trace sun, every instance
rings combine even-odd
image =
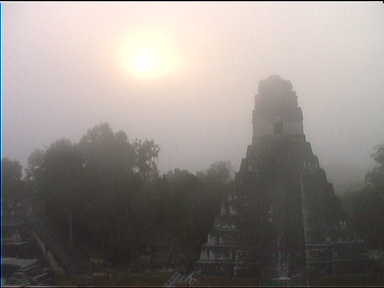
[[[135,73],[142,74],[154,74],[152,73],[158,74],[162,69],[161,60],[163,56],[155,49],[150,47],[142,47],[144,48],[139,48],[137,52],[133,55],[132,56],[132,67]]]
[[[168,75],[170,73],[175,71],[178,63],[178,60],[176,56],[175,49],[170,40],[165,34],[141,31],[140,33],[136,33],[129,35],[124,43],[121,47],[119,55],[119,61],[121,64],[124,71],[130,75],[137,78],[156,78]]]

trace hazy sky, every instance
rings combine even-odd
[[[258,82],[272,74],[278,74],[292,82],[304,114],[304,131],[323,167],[353,167],[364,170],[371,164],[369,156],[376,144],[384,143],[384,4],[380,2],[356,3],[322,3],[190,2],[151,2],[26,3],[6,3],[4,9],[4,35],[3,146],[5,156],[25,162],[30,152],[65,136],[76,141],[86,130],[102,122],[109,122],[114,130],[125,130],[129,138],[152,138],[161,146],[159,165],[162,171],[178,167],[194,171],[207,168],[214,160],[230,160],[236,170],[251,141],[251,115]],[[149,38],[153,33],[158,38],[146,41],[167,45],[173,55],[163,58],[170,63],[178,58],[177,65],[169,73],[155,78],[135,77],[122,68],[121,50],[133,34]]]

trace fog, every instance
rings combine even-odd
[[[56,3],[20,3],[4,3],[3,70],[3,154],[25,164],[30,153],[37,148],[43,148],[59,138],[66,137],[76,141],[90,128],[102,122],[108,122],[114,130],[124,130],[130,138],[150,138],[160,145],[159,166],[162,172],[178,167],[195,171],[204,169],[216,160],[230,160],[236,170],[251,141],[252,125],[252,113],[258,82],[272,74],[291,80],[304,114],[304,130],[307,138],[331,180],[337,182],[358,181],[372,164],[370,156],[375,146],[384,142],[384,84],[384,5],[380,2],[358,3],[280,3],[225,2],[136,3],[132,2]],[[169,74],[156,78],[136,78],[121,69],[118,53],[127,36],[144,31],[154,31],[167,38],[181,63]]]

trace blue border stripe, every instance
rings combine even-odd
[[[3,156],[3,38],[4,34],[3,25],[3,3],[0,3],[0,117],[1,129],[0,127],[1,133],[0,140],[1,170],[1,198],[0,202],[1,202],[1,255],[1,286],[5,285],[4,284],[3,273],[3,254],[4,256],[3,238],[4,234],[3,233],[3,196],[3,160],[2,162]]]

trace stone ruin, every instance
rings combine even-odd
[[[284,80],[278,76],[271,76],[259,83],[253,114],[253,133],[252,142],[247,149],[246,157],[242,159],[240,169],[235,178],[236,190],[225,197],[207,241],[203,246],[197,268],[205,275],[220,275],[228,277],[256,277],[260,279],[269,279],[286,280],[299,278],[308,275],[326,275],[338,273],[351,273],[363,271],[366,261],[364,243],[358,239],[351,229],[340,203],[334,192],[333,186],[328,182],[325,171],[320,167],[318,157],[312,152],[311,145],[306,139],[303,129],[303,113],[298,104],[297,97],[290,81]]]

